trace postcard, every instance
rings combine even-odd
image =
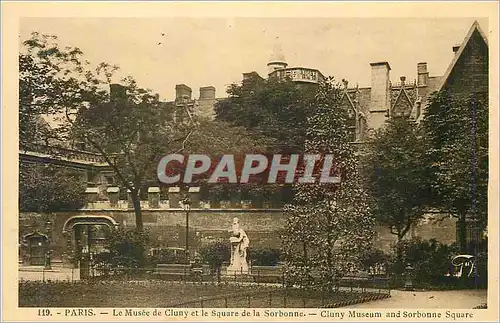
[[[498,2],[125,2],[2,2],[2,270],[3,320],[8,321],[302,321],[437,321],[498,322]]]

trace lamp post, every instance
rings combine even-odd
[[[191,201],[188,196],[182,201],[183,210],[184,209],[186,213],[186,222],[185,235],[186,233],[185,240],[185,248],[188,260],[189,263],[189,214],[191,206]]]
[[[47,250],[44,256],[45,256],[45,270],[51,270],[51,258],[50,249],[51,241],[52,223],[49,218],[49,220],[47,220],[45,224],[46,225],[47,239],[47,243],[46,241],[47,246]]]
[[[415,289],[413,283],[413,279],[414,269],[410,263],[409,262],[405,268],[405,280],[404,289],[410,291],[414,291]]]

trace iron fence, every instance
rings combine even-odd
[[[367,289],[365,288],[357,289],[341,288],[330,290],[316,286],[316,288],[273,287],[267,286],[258,286],[255,291],[242,293],[237,293],[198,298],[178,303],[172,303],[167,307],[174,307],[187,308],[191,307],[202,308],[333,308],[342,307],[359,303],[390,297],[390,290]]]
[[[304,288],[288,283],[284,274],[278,270],[279,275],[275,275],[267,268],[260,270],[255,268],[247,274],[228,275],[223,273],[219,275],[215,272],[209,272],[204,275],[193,275],[191,269],[186,266],[172,266],[162,274],[156,268],[121,268],[117,267],[104,269],[92,267],[67,268],[63,275],[62,271],[41,269],[30,279],[21,279],[20,286],[28,287],[34,284],[42,284],[50,286],[60,283],[77,286],[81,284],[94,286],[93,291],[101,287],[107,289],[119,288],[133,289],[137,286],[152,286],[160,290],[192,290],[193,294],[187,294],[178,301],[174,298],[167,298],[161,301],[164,307],[233,308],[295,308],[342,307],[357,303],[390,297],[390,290],[388,280],[373,277],[363,278],[352,276],[345,276],[333,286],[317,284]],[[174,272],[169,269],[184,269],[181,271]]]

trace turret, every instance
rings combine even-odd
[[[278,39],[277,39],[275,44],[268,64],[267,63],[268,69],[268,73],[270,74],[275,71],[277,70],[286,68],[288,64],[286,62],[284,54]]]

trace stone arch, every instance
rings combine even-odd
[[[75,225],[88,224],[100,224],[107,225],[111,229],[116,229],[119,225],[117,221],[110,216],[100,215],[80,215],[71,217],[64,223],[63,228],[63,233],[70,232]]]
[[[78,266],[79,258],[76,247],[75,226],[80,225],[104,225],[110,228],[111,231],[117,229],[119,224],[116,220],[109,216],[101,215],[77,215],[69,218],[63,225],[62,234],[66,243],[66,251],[63,255],[63,261],[69,264],[73,264],[75,268]]]
[[[37,238],[39,237],[43,239],[44,240],[48,240],[48,236],[45,234],[41,233],[37,231],[32,231],[34,232],[28,233],[22,236],[22,242],[26,242],[28,240],[32,238]]]

